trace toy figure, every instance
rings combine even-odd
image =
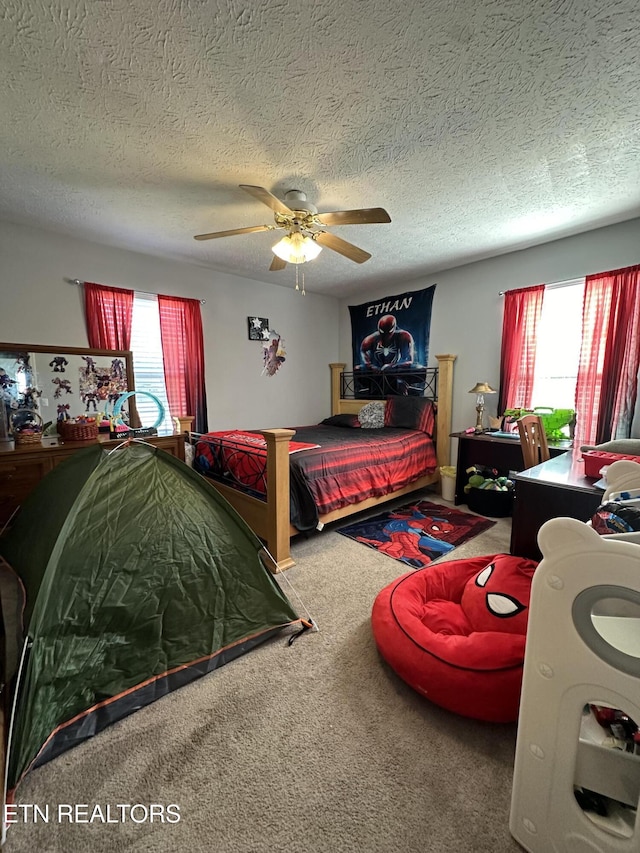
[[[63,390],[68,394],[73,394],[73,390],[68,380],[64,380],[57,378],[52,379],[52,383],[58,386],[54,394],[54,398],[58,399],[61,395]]]
[[[38,408],[37,399],[42,396],[42,391],[30,386],[21,393],[19,401],[19,405],[21,408],[34,409],[34,410]]]
[[[30,358],[29,354],[24,354],[19,356],[16,360],[17,372],[21,373],[25,373],[31,370],[30,362]]]
[[[96,392],[85,392],[82,398],[85,404],[86,409],[88,412],[91,404],[93,407],[93,411],[96,412],[97,410],[97,404],[99,397]]]
[[[15,380],[11,379],[4,369],[0,368],[0,389],[5,390],[9,389],[12,386],[17,384]]]
[[[123,379],[124,374],[123,363],[121,359],[114,359],[111,363],[111,373],[113,378]]]
[[[69,420],[69,408],[70,408],[69,404],[59,404],[57,407],[57,421]]]
[[[49,364],[49,366],[53,368],[53,372],[65,372],[65,366],[68,365],[68,360],[63,356],[55,356]]]
[[[85,373],[88,378],[91,374],[95,372],[96,365],[95,361],[92,357],[88,356],[82,356],[82,358],[86,363]]]

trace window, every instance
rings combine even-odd
[[[195,299],[140,292],[122,288],[113,288],[90,282],[84,282],[85,314],[89,342],[92,348],[134,350],[134,374],[137,374],[136,389],[157,395],[165,405],[168,398],[174,418],[187,414],[194,416],[194,432],[207,432],[206,393],[204,371],[204,345],[200,301]],[[172,429],[168,410],[165,421],[157,427],[163,433]],[[134,303],[136,303],[136,328],[132,338]],[[151,421],[152,425],[157,419],[157,411]],[[144,403],[141,410],[146,420]]]
[[[536,339],[536,353],[532,402],[532,407],[546,407],[566,409],[575,407],[575,396],[582,335],[582,310],[585,280],[579,279],[546,287]]]
[[[585,279],[547,286],[543,285],[506,292],[500,367],[500,403],[503,409],[525,407],[576,408],[575,440],[576,445],[600,444],[614,438],[635,437],[632,430],[637,429],[638,376],[640,372],[640,264],[634,266],[587,275]],[[541,289],[544,293],[544,299],[537,312],[530,310]]]
[[[165,383],[158,305],[156,294],[135,292],[134,296],[131,333],[131,349],[133,353],[133,360],[136,390],[149,392],[159,399],[165,411],[164,419],[158,427],[158,435],[171,435],[173,431]],[[143,394],[136,394],[135,403],[143,427],[152,426],[157,420],[158,410],[154,401]]]

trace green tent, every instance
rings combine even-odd
[[[25,773],[143,706],[248,651],[284,627],[302,622],[261,559],[262,543],[223,498],[203,478],[179,460],[157,448],[135,442],[108,453],[97,444],[75,454],[48,474],[24,503],[12,527],[0,541],[0,553],[24,584],[24,647],[11,657],[12,628],[5,625],[7,656],[5,681],[17,683],[8,756],[7,788],[12,792]],[[20,651],[23,659],[21,668],[16,661]]]

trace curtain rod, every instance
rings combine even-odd
[[[574,285],[580,282],[585,280],[585,276],[575,278],[558,282],[553,282],[550,284],[546,284],[545,287],[550,288],[559,288]],[[499,291],[498,294],[500,296],[504,296],[507,291]]]
[[[77,279],[72,279],[68,278],[70,279],[66,279],[69,283],[77,286],[84,285],[85,281]],[[136,290],[137,292],[146,294],[151,295],[158,296],[158,294],[153,292]],[[206,299],[201,299],[198,301],[202,304],[206,304]]]

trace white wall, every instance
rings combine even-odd
[[[430,343],[430,365],[436,365],[435,355],[442,353],[457,354],[454,374],[453,432],[475,424],[475,396],[467,394],[477,381],[484,380],[498,390],[503,301],[498,292],[533,285],[567,280],[590,274],[640,263],[640,218],[626,222],[448,270],[398,286],[394,285],[342,302],[340,316],[340,361],[352,364],[351,330],[348,306],[360,304],[369,300],[426,287],[437,283],[433,306]],[[497,398],[486,396],[486,416],[496,414]]]
[[[616,225],[446,271],[399,286],[395,285],[343,301],[308,293],[304,298],[291,288],[261,283],[184,264],[106,247],[7,222],[0,222],[0,340],[5,342],[87,346],[81,290],[65,281],[69,278],[202,299],[209,419],[210,429],[270,427],[318,422],[329,413],[329,363],[336,360],[351,364],[351,332],[348,305],[436,284],[431,331],[430,364],[435,364],[435,353],[455,353],[453,428],[457,431],[475,423],[475,398],[467,393],[477,380],[483,379],[498,388],[502,307],[499,291],[541,283],[550,283],[640,262],[640,218]],[[262,376],[261,344],[247,340],[246,317],[252,315],[267,317],[283,337],[288,357],[276,377]],[[495,414],[496,398],[487,397],[487,414]]]
[[[330,414],[330,375],[328,364],[338,360],[338,330],[339,304],[336,298],[295,292],[294,287],[272,285],[207,270],[197,266],[153,258],[7,222],[0,222],[0,342],[87,347],[81,288],[64,280],[76,278],[114,286],[207,300],[202,306],[209,429],[279,427],[315,423]],[[262,344],[247,339],[247,316],[268,317],[271,327],[282,335],[287,358],[275,377],[262,376]]]

